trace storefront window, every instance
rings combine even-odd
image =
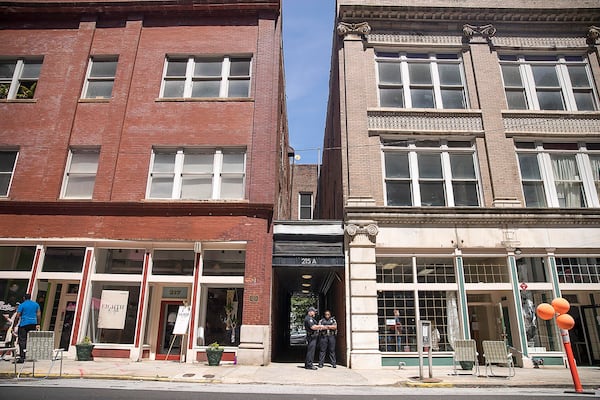
[[[377,283],[413,283],[413,273],[412,258],[377,258]]]
[[[34,260],[35,248],[34,246],[0,246],[0,270],[7,271],[30,271]]]
[[[545,259],[540,257],[535,258],[521,258],[516,261],[517,266],[517,270],[519,282],[547,282],[545,262]]]
[[[96,254],[96,273],[119,274],[141,274],[143,270],[144,250],[138,249],[97,249]]]
[[[205,340],[206,345],[216,342],[222,345],[231,346],[238,346],[240,342],[239,334],[242,320],[243,302],[243,288],[208,288],[208,297],[206,309]]]
[[[454,263],[452,258],[447,259],[441,258],[421,258],[417,257],[417,281],[420,283],[455,283],[456,281],[454,269]]]
[[[28,281],[27,280],[11,279],[0,279],[0,345],[10,338],[6,336],[11,326],[12,319],[15,315],[17,304],[21,302],[24,294],[26,293]],[[9,347],[10,342],[4,344]]]
[[[548,321],[538,318],[535,311],[538,305],[542,303],[550,303],[553,298],[552,291],[540,291],[524,290],[520,292],[522,309],[528,347],[531,352],[556,351],[560,351],[560,337],[556,323],[553,319]]]
[[[81,272],[82,270],[85,253],[85,248],[78,248],[48,247],[45,252],[44,263],[42,269],[45,272]]]
[[[88,326],[86,335],[90,337],[94,343],[134,344],[134,341],[139,299],[140,288],[139,284],[122,284],[116,283],[94,282],[92,285],[92,296]]]
[[[506,283],[510,282],[506,258],[502,257],[495,258],[481,257],[463,257],[464,278],[466,283]]]
[[[412,352],[417,351],[417,339],[416,335],[417,327],[414,291],[380,291],[378,295],[379,341],[379,347],[381,352]],[[452,351],[451,343],[455,340],[460,338],[460,333],[456,295],[456,291],[419,291],[418,307],[421,320],[431,321],[432,336],[432,351]]]
[[[203,276],[244,276],[245,268],[245,258],[246,252],[243,250],[205,250],[203,256]]]
[[[153,263],[152,272],[156,275],[175,275],[192,276],[194,271],[194,267],[195,253],[191,250],[155,250],[153,256]]]
[[[569,258],[556,258],[556,261],[559,283],[600,283],[600,258],[596,257],[573,257]]]

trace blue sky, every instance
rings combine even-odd
[[[291,145],[300,157],[299,163],[316,163],[320,161],[320,153],[323,143],[324,124],[327,106],[329,79],[335,0],[283,0],[283,38],[288,118]]]

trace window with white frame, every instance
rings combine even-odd
[[[509,109],[524,110],[556,110],[579,111],[592,111],[598,109],[598,99],[586,58],[582,56],[530,55],[501,55],[500,59],[506,97]]]
[[[0,99],[32,99],[34,96],[42,64],[42,59],[14,59],[12,60],[0,60]]]
[[[4,197],[8,196],[9,191],[16,164],[18,153],[17,151],[9,150],[0,150],[0,197]]]
[[[242,57],[221,57],[167,56],[165,63],[161,93],[161,98],[249,98],[250,86],[251,56]]]
[[[480,197],[474,143],[467,141],[429,140],[413,141],[383,141],[386,205],[392,206],[480,206]]]
[[[187,148],[174,150],[168,149],[155,149],[152,154],[151,167],[148,186],[147,197],[151,199],[188,199],[192,200],[243,199],[245,192],[245,150],[237,149],[195,149]]]
[[[112,97],[112,93],[116,72],[118,59],[115,55],[111,57],[92,57],[89,62],[86,79],[83,92],[83,97],[89,99],[109,99]]]
[[[313,213],[313,193],[307,193],[299,193],[299,219],[304,220],[309,220],[313,218],[312,211]]]
[[[97,173],[100,149],[97,148],[93,149],[71,149],[69,153],[61,197],[66,198],[91,199],[93,195],[95,180]]]
[[[464,74],[462,70],[462,58],[457,54],[431,54],[376,52],[377,73],[378,79],[379,101],[381,107],[416,108],[455,109],[464,109],[468,107],[467,99],[464,82]]]
[[[556,266],[558,274],[559,283],[600,283],[600,258],[596,257],[556,257]]]
[[[516,146],[526,207],[552,207],[569,208],[600,207],[599,197],[600,177],[600,143],[557,143],[517,142]]]

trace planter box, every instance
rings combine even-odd
[[[93,359],[92,352],[94,348],[94,344],[76,344],[76,350],[77,360],[80,361],[92,361]]]
[[[209,367],[210,366],[218,366],[220,363],[222,357],[223,351],[224,350],[219,350],[207,349],[206,352]]]

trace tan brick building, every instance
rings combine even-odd
[[[338,0],[322,172],[321,217],[345,219],[347,263],[347,354],[351,366],[376,368],[401,362],[417,365],[417,321],[432,321],[434,364],[451,364],[454,340],[475,338],[481,356],[483,340],[507,340],[520,365],[531,366],[531,358],[543,358],[547,364],[564,362],[561,338],[554,322],[535,318],[535,305],[561,295],[569,300],[576,327],[570,332],[578,365],[599,365],[600,359],[600,216],[600,104],[598,94],[600,75],[598,48],[600,9],[598,1],[432,1]]]
[[[235,0],[58,2],[49,0],[34,3],[16,0],[0,5],[0,307],[8,313],[25,292],[31,292],[44,309],[42,329],[54,331],[57,347],[68,348],[70,357],[75,356],[73,345],[88,335],[95,344],[95,357],[204,360],[206,345],[216,341],[225,347],[224,361],[261,365],[270,361],[272,220],[289,218],[289,166],[281,36],[280,1]],[[176,319],[181,305],[189,305],[188,319]],[[107,321],[105,312],[121,310],[115,318]]]

